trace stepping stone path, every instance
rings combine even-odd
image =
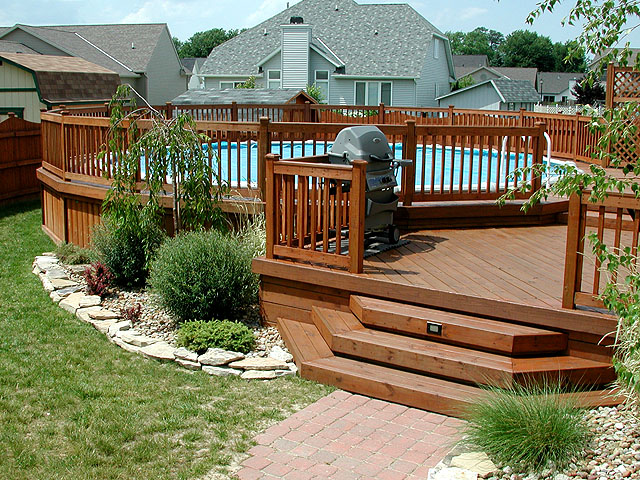
[[[189,370],[202,370],[212,376],[237,376],[249,380],[268,380],[287,375],[295,375],[298,370],[290,353],[277,346],[273,347],[269,357],[246,357],[241,353],[215,348],[209,349],[200,355],[185,348],[176,348],[164,341],[158,340],[135,330],[130,321],[123,321],[119,312],[115,312],[103,307],[101,297],[94,295],[86,295],[82,286],[71,278],[69,274],[82,275],[88,265],[64,266],[53,253],[46,253],[35,258],[33,265],[33,273],[41,279],[44,288],[49,294],[51,299],[66,311],[76,315],[79,319],[92,325],[116,345],[128,351],[160,361],[171,361]]]

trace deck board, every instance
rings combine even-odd
[[[407,234],[403,238],[409,240],[410,244],[365,259],[365,274],[373,278],[383,279],[410,285],[423,286],[448,291],[504,300],[557,308],[561,306],[566,235],[567,227],[562,224],[548,226],[466,229],[424,230]]]

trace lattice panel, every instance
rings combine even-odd
[[[617,69],[614,71],[613,94],[614,98],[621,98],[636,99],[640,100],[640,72],[636,71],[630,71],[626,69]]]

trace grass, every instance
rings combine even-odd
[[[471,447],[485,452],[496,462],[516,468],[522,471],[539,473],[548,468],[562,470],[588,446],[591,434],[585,420],[584,411],[576,406],[576,400],[561,395],[563,391],[562,386],[549,382],[522,386],[517,384],[508,390],[493,388],[489,389],[485,398],[472,405],[466,414],[466,418],[469,422],[464,429],[464,443]]]
[[[30,203],[1,208],[0,216],[0,371],[0,478],[23,479],[177,479],[198,478],[213,470],[226,474],[227,466],[250,447],[252,436],[267,426],[328,393],[330,388],[296,378],[262,382],[248,382],[235,378],[212,378],[202,372],[191,373],[172,364],[163,364],[120,350],[91,327],[55,306],[44,291],[37,277],[30,272],[33,256],[54,249],[54,244],[41,232],[39,204]]]

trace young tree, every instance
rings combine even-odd
[[[577,82],[572,92],[577,98],[576,103],[583,105],[590,105],[594,106],[604,104],[606,95],[605,89],[600,82],[590,82],[588,78],[584,78]]]

